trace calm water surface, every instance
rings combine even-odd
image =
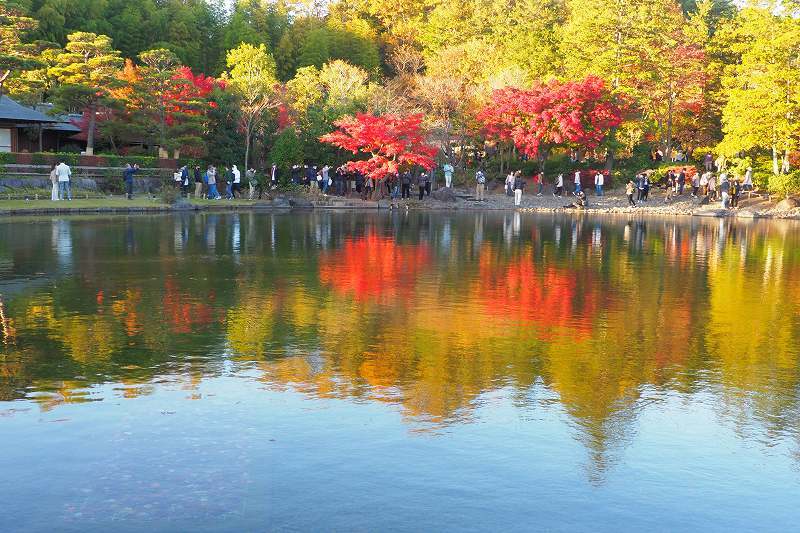
[[[10,219],[0,224],[0,531],[205,531],[302,530],[349,531],[528,530],[784,531],[796,528],[800,515],[800,229],[791,223],[480,214],[332,213],[303,214],[195,214],[149,217]]]

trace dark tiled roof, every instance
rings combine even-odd
[[[22,105],[4,95],[0,97],[0,121],[20,122],[29,123],[52,123],[59,121],[42,113],[34,109]]]

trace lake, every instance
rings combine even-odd
[[[0,225],[0,531],[451,531],[787,530],[796,528],[800,515],[800,225],[788,222],[606,217],[504,213],[317,212],[213,214],[8,219]]]

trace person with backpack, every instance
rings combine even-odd
[[[476,201],[485,201],[485,189],[486,179],[485,175],[482,170],[479,169],[476,173],[475,177],[476,181]]]

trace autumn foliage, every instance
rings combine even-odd
[[[478,119],[487,135],[498,140],[513,143],[521,153],[533,158],[545,158],[551,149],[558,146],[569,148],[591,149],[597,147],[606,137],[610,129],[621,123],[623,114],[621,106],[617,104],[601,78],[589,76],[581,81],[563,81],[554,80],[548,83],[535,83],[529,90],[509,87],[494,91],[489,102],[478,114]]]
[[[421,125],[424,116],[420,114],[404,116],[391,114],[377,115],[359,113],[354,116],[347,116],[335,122],[337,131],[321,136],[320,140],[356,154],[367,155],[366,159],[349,161],[346,165],[347,169],[379,180],[391,175],[396,175],[404,169],[415,165],[429,170],[435,166],[434,156],[437,152],[437,148],[426,143],[426,135]]]

